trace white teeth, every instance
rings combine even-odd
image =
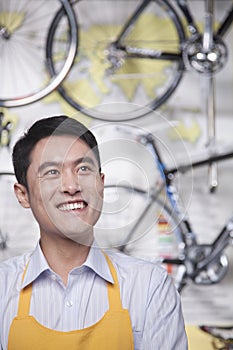
[[[59,207],[60,210],[65,211],[73,210],[78,209],[82,209],[86,207],[84,206],[86,206],[84,202],[76,202],[74,203],[68,203],[63,205]]]

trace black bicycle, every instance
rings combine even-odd
[[[228,49],[225,41],[227,33],[231,27],[233,19],[233,6],[231,1],[221,1],[207,0],[203,1],[204,28],[200,27],[195,18],[193,8],[196,2],[185,0],[177,0],[173,2],[166,0],[116,0],[112,1],[94,0],[73,0],[71,2],[75,11],[78,25],[79,41],[77,57],[68,76],[62,85],[57,88],[60,93],[76,110],[94,118],[111,121],[120,121],[133,119],[141,117],[158,108],[171,96],[179,84],[185,71],[190,68],[200,73],[210,77],[209,95],[207,103],[212,103],[213,95],[212,87],[213,83],[212,77],[225,66],[228,58]],[[64,11],[60,10],[55,17],[50,29],[47,42],[47,61],[51,76],[57,75],[61,61],[53,54],[54,38],[58,36],[63,37],[67,30],[63,23]],[[221,14],[221,18],[215,17],[215,4]],[[111,106],[111,102],[120,104],[116,109]]]

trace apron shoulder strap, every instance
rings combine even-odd
[[[22,289],[19,295],[18,312],[18,316],[22,316],[29,315],[30,309],[30,303],[32,291],[32,283]],[[23,282],[28,266],[29,263],[27,263],[26,267],[23,273],[22,279],[22,283]]]
[[[112,310],[122,310],[122,305],[121,301],[119,284],[117,274],[112,262],[111,261],[109,257],[104,253],[106,259],[111,273],[113,278],[114,284],[108,283],[108,290],[109,308]]]

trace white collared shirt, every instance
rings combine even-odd
[[[86,261],[83,265],[70,271],[66,287],[59,276],[50,269],[38,243],[33,252],[9,259],[0,264],[0,348],[7,350],[8,335],[11,323],[17,313],[18,301],[20,289],[33,282],[33,287],[30,314],[36,318],[38,322],[51,329],[62,331],[67,331],[85,328],[97,322],[108,309],[108,299],[106,281],[114,283],[107,263],[103,253],[96,245],[92,246]],[[116,252],[106,251],[112,261],[117,272],[119,282],[122,304],[129,311],[133,330],[135,350],[187,350],[187,341],[184,329],[184,323],[179,295],[174,286],[171,279],[163,268],[155,264],[124,255]],[[24,280],[22,285],[22,275],[26,265],[30,261]]]

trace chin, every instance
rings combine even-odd
[[[81,232],[78,230],[74,232],[64,232],[63,235],[67,237],[69,239],[76,243],[83,245],[89,246],[92,244],[94,236],[93,237],[93,232],[89,232],[90,230],[90,228],[89,227],[89,231],[85,231],[85,230]]]

